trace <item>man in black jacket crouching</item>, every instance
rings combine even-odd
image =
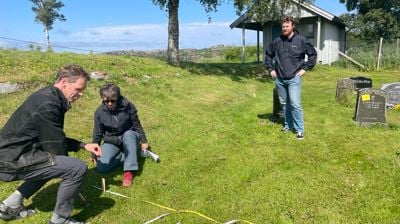
[[[77,224],[81,222],[70,219],[74,200],[80,189],[87,171],[87,166],[83,161],[68,156],[68,151],[78,151],[81,147],[101,157],[101,147],[97,144],[86,144],[77,140],[66,137],[63,129],[64,125],[64,115],[71,108],[71,103],[80,98],[90,77],[79,65],[68,65],[63,67],[57,72],[55,85],[43,88],[32,94],[13,114],[0,132],[0,180],[7,182],[18,180],[24,180],[17,190],[6,199],[0,203],[0,219],[7,220],[25,217],[33,213],[33,210],[27,210],[23,205],[23,199],[28,198],[38,191],[48,180],[55,178],[62,179],[58,191],[57,200],[52,217],[49,223]]]

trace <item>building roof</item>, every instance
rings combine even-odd
[[[303,3],[296,1],[298,0],[293,0],[293,2],[297,4],[301,7],[310,12],[316,16],[320,16],[325,19],[333,22],[339,25],[340,26],[345,26],[343,20],[329,12],[312,4],[308,3]],[[253,19],[249,18],[248,12],[246,12],[234,21],[230,26],[231,29],[236,28],[242,28],[244,27],[246,29],[262,31],[263,29],[262,24],[253,20]]]

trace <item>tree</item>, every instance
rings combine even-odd
[[[362,32],[363,22],[356,14],[350,13],[345,13],[341,15],[340,16],[340,17],[344,22],[346,25],[346,31],[348,34],[350,38],[357,38],[361,37]]]
[[[388,1],[376,0],[371,0],[367,1],[363,0],[340,0],[340,2],[345,4],[348,11],[356,11],[353,13],[342,15],[342,16],[349,28],[350,35],[368,39],[377,39],[381,37],[386,38],[392,38],[399,37],[400,25],[400,0],[392,0]]]
[[[50,52],[51,48],[49,34],[49,30],[53,29],[53,25],[55,20],[59,20],[63,22],[66,21],[64,15],[59,13],[60,8],[61,8],[65,5],[61,2],[56,0],[31,0],[31,2],[35,5],[32,7],[32,11],[36,14],[35,18],[35,22],[40,23],[44,26],[44,31],[46,35],[47,48]]]
[[[160,6],[161,9],[165,9],[168,13],[168,39],[167,58],[167,62],[172,65],[179,66],[179,18],[178,14],[179,4],[179,0],[152,0],[153,4]],[[205,8],[206,12],[215,11],[220,2],[219,0],[198,0]]]
[[[245,11],[247,11],[249,15],[255,21],[260,23],[264,23],[272,20],[279,20],[279,18],[286,14],[288,9],[294,7],[297,9],[301,9],[296,7],[295,2],[302,3],[311,3],[315,1],[313,0],[256,0],[234,0],[234,5],[237,11],[238,16]],[[299,10],[291,10],[291,13],[299,13]],[[300,16],[299,14],[290,14],[295,17]]]
[[[398,37],[399,28],[398,27],[398,22],[395,17],[391,14],[387,12],[386,12],[382,9],[375,9],[368,12],[363,16],[363,22],[364,20],[366,26],[364,30],[363,31],[364,36],[367,37],[381,37],[385,39],[390,39]]]
[[[264,22],[273,18],[278,18],[284,13],[286,9],[294,4],[294,0],[282,0],[278,1],[274,0],[228,0],[232,1],[239,15],[245,11],[249,12],[249,15],[253,17],[256,21],[260,22]],[[152,0],[153,4],[160,6],[161,9],[165,9],[168,13],[168,38],[167,61],[170,64],[175,66],[179,65],[179,23],[178,14],[179,4],[179,0]],[[209,13],[217,10],[217,7],[225,0],[197,0],[204,8],[207,14],[209,15]],[[297,2],[313,2],[313,0],[300,0]]]

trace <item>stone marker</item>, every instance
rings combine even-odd
[[[90,75],[91,79],[98,80],[103,80],[107,79],[108,75],[104,72],[94,71],[95,72],[91,72]]]
[[[382,84],[381,90],[385,91],[387,100],[386,104],[389,108],[393,108],[399,105],[400,105],[400,82],[396,82],[392,83]]]
[[[357,77],[350,77],[350,79],[354,81],[354,88],[357,90],[364,88],[372,88],[372,79],[367,77],[359,76]]]
[[[353,77],[340,79],[337,81],[336,96],[336,101],[340,103],[341,104],[348,106],[352,106],[356,103],[357,90],[364,88],[372,88],[372,81],[370,78],[364,77],[358,76],[360,77]]]
[[[283,114],[282,107],[279,100],[278,93],[276,88],[274,88],[273,91],[273,114],[275,118],[283,118]]]
[[[8,83],[0,83],[0,94],[5,93],[7,93],[16,92],[19,88],[18,84],[12,83],[6,82]]]
[[[357,101],[355,116],[355,121],[361,124],[384,123],[386,123],[386,95],[384,91],[380,90],[375,90],[370,88],[368,89],[363,89],[359,90],[358,94]]]
[[[340,79],[337,81],[336,94],[336,101],[342,104],[347,104],[351,103],[352,105],[352,102],[347,102],[349,101],[353,98],[354,93],[355,95],[354,81],[348,78],[342,78],[344,79]],[[347,99],[350,98],[352,98],[351,99]]]

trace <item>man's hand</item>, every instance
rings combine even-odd
[[[97,157],[101,157],[102,153],[102,151],[101,147],[97,144],[86,144],[85,147],[86,150],[90,152],[95,154]]]
[[[270,73],[271,77],[274,79],[276,79],[277,75],[275,70],[272,70]]]
[[[302,77],[305,73],[306,71],[303,69],[302,69],[295,75],[298,77]]]
[[[143,150],[145,150],[149,148],[149,144],[148,143],[145,143],[141,144],[142,151]]]

